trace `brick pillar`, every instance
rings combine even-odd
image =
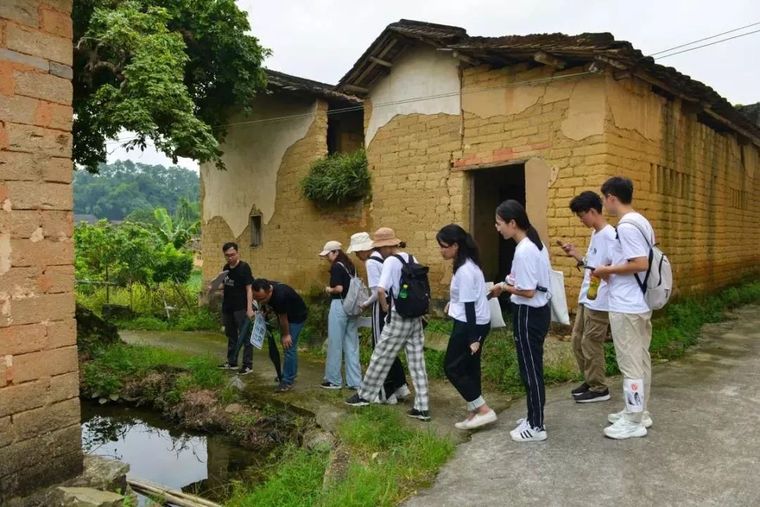
[[[72,107],[72,43],[71,0],[0,0],[0,505],[11,498],[76,475],[82,469],[74,297],[71,135]]]

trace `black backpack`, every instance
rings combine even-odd
[[[394,254],[402,263],[402,267],[399,288],[399,294],[393,294],[394,307],[399,315],[406,318],[414,318],[421,317],[428,313],[430,301],[430,287],[428,277],[429,267],[418,264],[413,256],[409,255],[409,261],[405,260],[402,255]]]

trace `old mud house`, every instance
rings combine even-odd
[[[626,175],[636,183],[635,206],[653,221],[659,240],[674,261],[679,290],[686,293],[704,291],[740,280],[760,262],[760,210],[749,202],[757,192],[760,166],[760,128],[709,87],[645,57],[629,43],[605,33],[571,36],[560,34],[472,38],[462,28],[402,20],[387,27],[335,87],[274,73],[269,94],[257,100],[253,115],[233,120],[225,148],[228,171],[202,167],[204,276],[209,279],[218,269],[222,242],[236,240],[256,273],[291,283],[302,289],[323,284],[326,274],[316,254],[327,239],[347,240],[351,233],[391,225],[423,262],[430,264],[435,296],[443,299],[450,274],[439,254],[434,234],[440,226],[453,221],[470,228],[482,247],[487,278],[502,277],[512,258],[509,244],[499,239],[493,229],[493,210],[502,199],[513,198],[523,201],[545,242],[550,245],[554,265],[568,276],[569,297],[574,298],[581,277],[553,243],[559,238],[585,245],[589,233],[567,209],[570,198],[584,189],[596,190],[611,175]],[[313,161],[331,151],[352,149],[362,142],[366,148],[373,187],[371,200],[333,212],[319,211],[301,195],[298,184]],[[346,107],[356,103],[360,97],[363,111]]]

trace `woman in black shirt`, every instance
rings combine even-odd
[[[343,251],[341,243],[336,241],[328,241],[319,255],[330,262],[330,284],[325,288],[325,292],[331,296],[331,302],[328,320],[328,342],[324,381],[321,386],[327,389],[340,389],[343,383],[341,372],[341,356],[345,362],[346,385],[351,389],[356,389],[361,383],[361,371],[359,359],[358,319],[347,315],[343,309],[342,300],[348,293],[351,277],[356,276],[356,269],[351,261]]]

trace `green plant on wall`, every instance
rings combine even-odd
[[[362,200],[370,195],[371,186],[365,150],[361,149],[351,153],[335,153],[316,161],[311,166],[309,174],[300,182],[304,196],[320,207],[333,207]]]

